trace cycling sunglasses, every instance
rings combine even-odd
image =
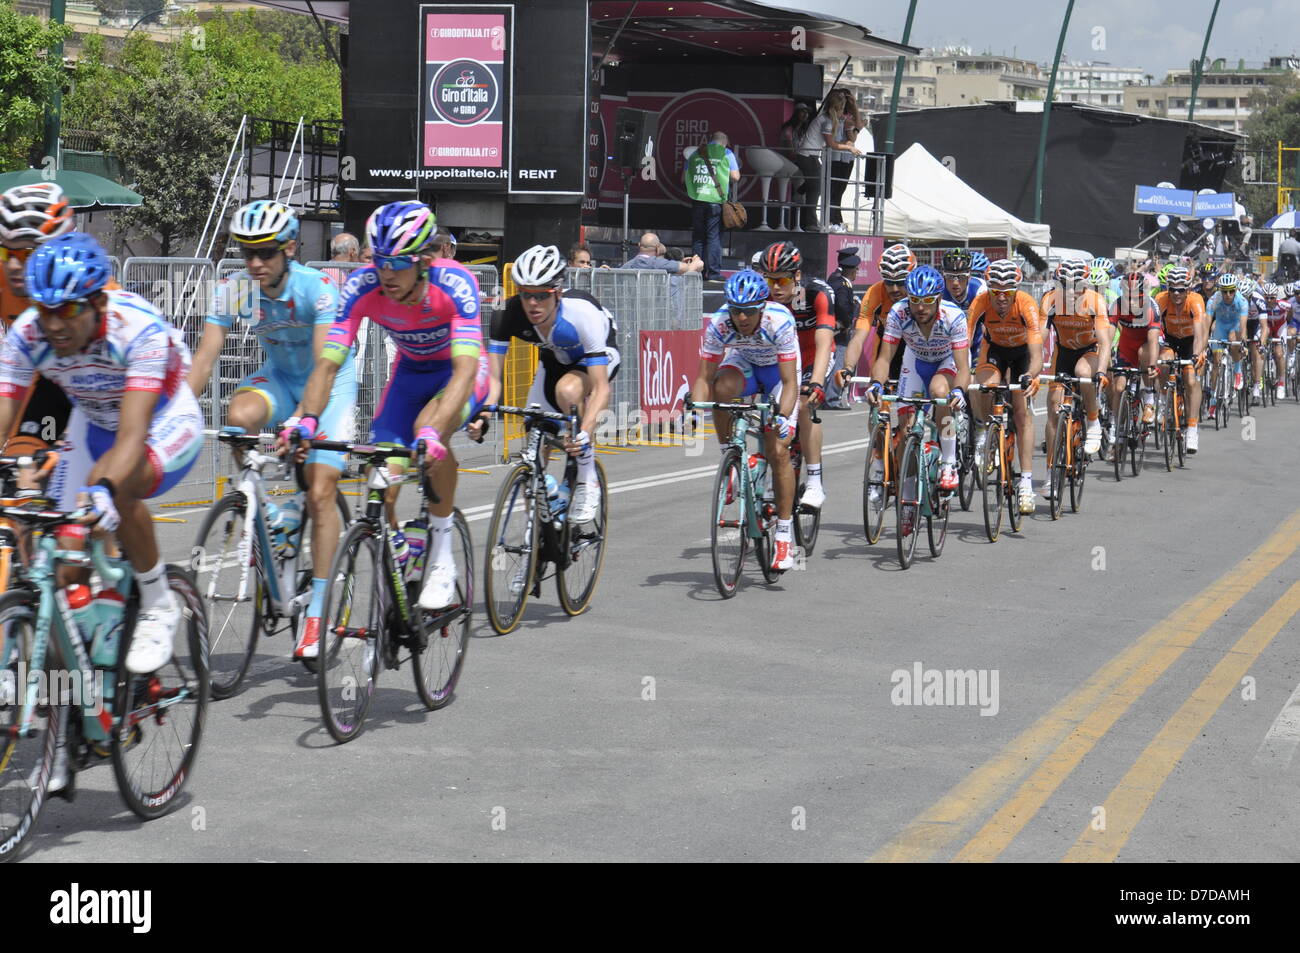
[[[14,249],[0,246],[0,261],[7,261],[11,259],[15,260],[21,263],[26,262],[34,249],[30,248]]]
[[[415,267],[419,261],[419,255],[382,255],[377,253],[373,255],[372,263],[376,268],[397,271],[403,271]]]
[[[250,261],[254,259],[264,261],[268,261],[272,259],[282,251],[285,246],[281,243],[270,247],[257,248],[246,246],[242,247],[241,252],[245,261]]]
[[[555,293],[554,289],[549,289],[540,291],[520,291],[519,296],[522,300],[537,303],[544,302],[551,298]]]
[[[909,295],[909,301],[913,304],[933,305],[938,303],[942,296],[938,294],[921,297]]]
[[[738,317],[751,318],[761,315],[764,310],[764,305],[760,304],[755,306],[748,306],[728,305],[728,311],[732,318],[740,318]]]
[[[783,289],[791,287],[795,282],[795,278],[789,275],[781,276],[765,275],[765,280],[770,288],[779,288]]]
[[[39,303],[35,304],[39,313],[44,316],[55,317],[65,321],[73,320],[79,313],[85,304],[84,300],[73,300],[54,307],[48,307]]]

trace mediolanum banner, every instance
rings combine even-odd
[[[420,7],[421,35],[421,106],[420,165],[426,172],[425,179],[439,188],[463,187],[481,191],[506,190],[510,170],[511,82],[513,46],[513,7],[508,5],[481,5],[469,6],[425,4]]]

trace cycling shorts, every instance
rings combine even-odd
[[[1178,359],[1187,360],[1193,359],[1195,355],[1193,350],[1195,341],[1194,336],[1178,337],[1165,336],[1163,345],[1174,352]]]
[[[730,368],[737,370],[745,376],[745,387],[739,396],[743,398],[765,395],[775,407],[779,407],[783,384],[781,376],[779,363],[764,365],[751,364],[744,354],[737,350],[730,350],[724,357],[719,369]],[[787,419],[793,425],[797,424],[801,403],[796,399],[793,404],[793,410]]]
[[[299,383],[290,380],[269,363],[243,378],[235,392],[254,392],[263,398],[269,409],[268,424],[277,425],[293,415],[305,391],[305,382]],[[335,441],[351,441],[354,437],[357,385],[354,362],[348,360],[340,368],[335,378],[327,407],[319,414],[318,435]],[[307,465],[322,464],[342,472],[344,468],[344,453],[313,450],[308,454]]]
[[[416,418],[430,401],[441,396],[452,379],[453,369],[450,361],[409,361],[400,355],[395,363],[371,425],[370,442],[374,444],[396,444],[407,448],[414,442]],[[474,383],[469,397],[454,422],[454,429],[460,429],[477,414],[485,402],[489,391],[490,379],[487,355],[485,350],[479,357]],[[450,434],[445,434],[444,444],[450,441]]]
[[[1257,317],[1253,318],[1248,318],[1246,323],[1247,333],[1247,339],[1253,341],[1257,339],[1259,335],[1260,323],[1260,319]]]
[[[1145,328],[1132,329],[1128,328],[1121,328],[1117,352],[1117,364],[1121,363],[1130,367],[1139,367],[1141,363],[1140,350],[1147,340],[1149,329]]]
[[[578,364],[564,365],[554,361],[540,360],[526,400],[527,405],[538,404],[545,410],[556,413],[565,413],[569,411],[559,409],[555,388],[559,380],[568,373],[577,373],[586,377],[589,368]],[[605,365],[610,383],[616,378],[621,367],[621,361],[617,350],[611,349],[610,363]]]
[[[955,379],[956,373],[955,359],[951,354],[943,360],[938,362],[923,361],[916,357],[914,352],[909,347],[905,353],[902,367],[899,376],[898,395],[908,397],[930,397],[930,384],[935,374],[944,374]]]
[[[979,364],[980,368],[991,367],[999,370],[1003,383],[1015,383],[1028,371],[1030,355],[1027,344],[1014,347],[1005,347],[989,341]]]
[[[1095,342],[1082,348],[1066,348],[1058,346],[1053,356],[1052,364],[1049,373],[1053,374],[1064,373],[1070,376],[1076,376],[1076,369],[1079,360],[1086,355],[1098,352],[1098,346]],[[1061,384],[1052,384],[1058,388]]]

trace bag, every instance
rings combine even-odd
[[[746,228],[747,223],[747,212],[743,204],[736,202],[729,201],[722,204],[722,223],[724,228],[730,230]]]

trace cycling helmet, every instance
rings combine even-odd
[[[1075,285],[1087,281],[1089,271],[1087,263],[1081,259],[1072,259],[1061,262],[1057,269],[1056,278],[1064,284]]]
[[[972,269],[972,253],[966,249],[952,249],[943,255],[941,264],[943,273],[969,273]]]
[[[764,251],[761,264],[764,272],[770,274],[788,273],[792,274],[801,270],[802,258],[800,251],[796,246],[788,242],[778,242],[770,244]]]
[[[1090,269],[1094,270],[1101,269],[1109,274],[1115,268],[1115,263],[1112,259],[1102,256],[1098,256],[1093,259],[1090,264]]]
[[[1279,297],[1281,293],[1279,286],[1271,282],[1266,282],[1261,286],[1260,291],[1266,298],[1270,297],[1275,298]]]
[[[1087,280],[1088,284],[1094,287],[1101,287],[1108,286],[1110,281],[1110,275],[1108,270],[1100,267],[1091,267]]]
[[[1221,290],[1234,290],[1238,289],[1238,284],[1237,275],[1230,273],[1224,273],[1217,278],[1217,287]]]
[[[1202,282],[1207,282],[1215,280],[1220,276],[1217,267],[1211,262],[1206,262],[1197,269],[1197,275]]]
[[[1165,286],[1167,276],[1174,266],[1172,263],[1166,263],[1157,271],[1157,278],[1159,283],[1162,288]]]
[[[734,273],[728,278],[724,287],[726,305],[747,308],[764,303],[768,299],[769,289],[765,278],[755,270],[748,269]]]
[[[283,243],[298,238],[299,225],[296,215],[288,206],[278,202],[266,200],[258,200],[238,208],[232,217],[230,231],[231,239],[242,244],[261,244],[271,242]]]
[[[883,280],[889,282],[901,282],[905,280],[908,274],[916,265],[916,258],[906,244],[894,244],[884,250],[878,263],[878,269]]]
[[[1172,267],[1166,274],[1166,286],[1168,291],[1185,291],[1189,290],[1191,283],[1191,277],[1187,269],[1182,267]]]
[[[986,278],[990,289],[1007,290],[1017,288],[1022,280],[1022,271],[1011,259],[1001,259],[989,265]]]
[[[972,255],[971,271],[976,274],[982,275],[986,272],[990,264],[989,260],[985,254],[976,250]]]
[[[520,287],[554,287],[559,286],[566,272],[566,262],[558,247],[553,245],[546,246],[538,244],[528,249],[515,260],[511,275],[513,282]]]
[[[26,265],[26,285],[29,299],[52,309],[67,302],[82,300],[103,289],[112,276],[111,262],[107,254],[90,235],[80,232],[73,232],[43,243],[29,258]]]
[[[367,221],[366,230],[367,241],[374,254],[384,256],[409,255],[419,253],[431,245],[436,226],[436,219],[433,212],[423,203],[409,200],[389,203],[376,209]]]
[[[911,297],[927,297],[941,294],[944,288],[944,279],[938,270],[928,265],[923,265],[915,268],[907,275],[905,286],[906,293]]]
[[[30,240],[41,243],[69,232],[73,228],[72,210],[61,188],[51,181],[17,186],[0,193],[0,242]]]
[[[1245,296],[1249,297],[1256,293],[1257,289],[1257,285],[1253,279],[1244,276],[1239,282],[1238,287],[1239,292]]]

